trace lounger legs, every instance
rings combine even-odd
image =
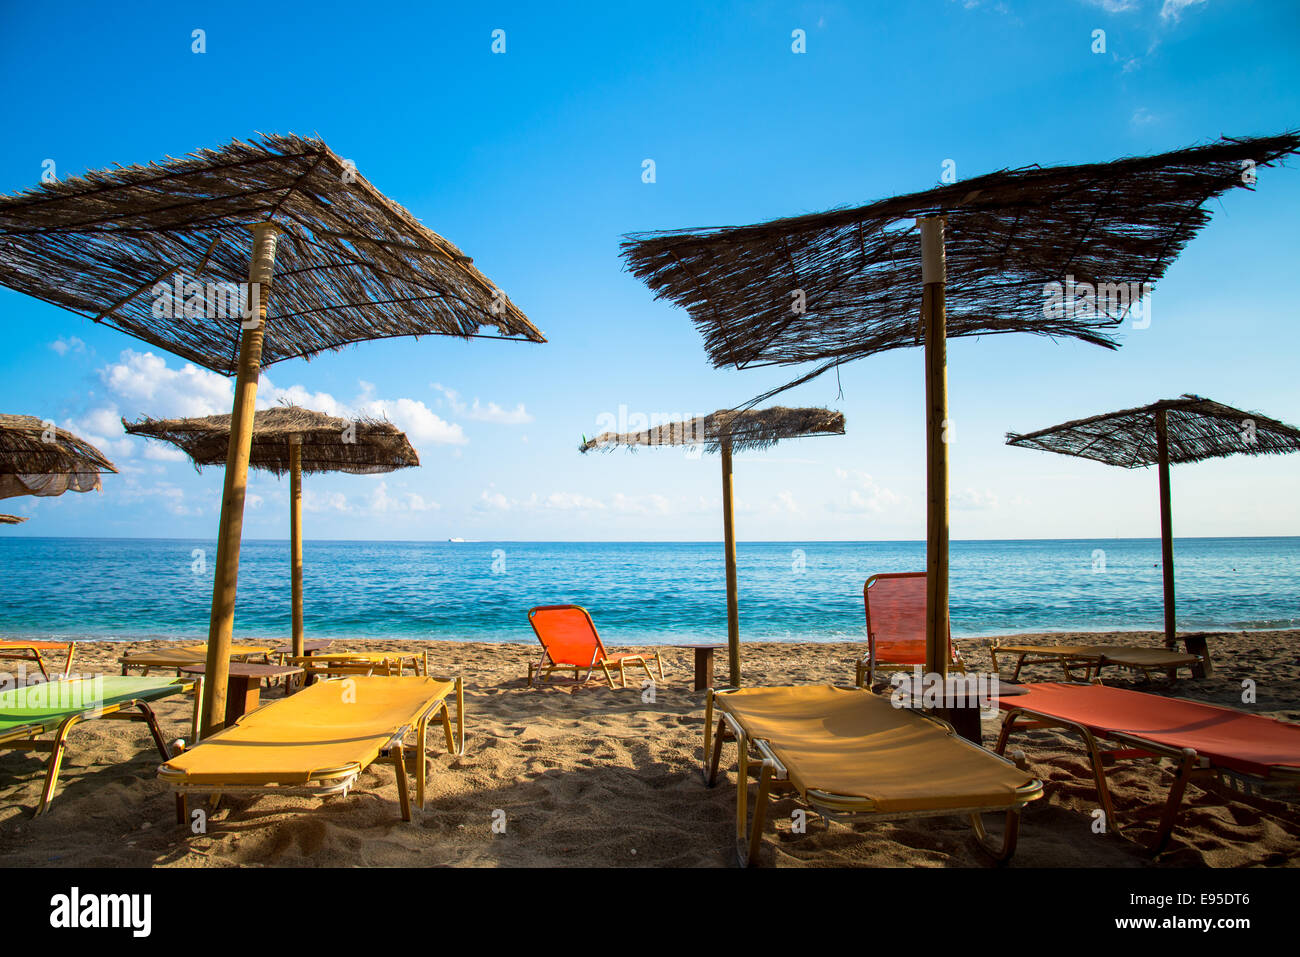
[[[1191,749],[1183,749],[1183,755],[1176,778],[1171,787],[1161,818],[1157,833],[1151,843],[1150,850],[1152,854],[1159,854],[1165,847],[1169,840],[1180,809],[1187,784],[1196,767],[1196,752]]]
[[[1001,864],[1005,863],[1013,857],[1017,846],[1020,813],[1019,809],[1007,810],[1003,837],[1000,843],[992,840],[987,833],[980,814],[970,814],[970,822],[975,832],[980,847],[993,858],[996,863]]]
[[[1053,722],[1021,719],[1018,729],[1054,727],[1066,728],[1079,735],[1087,749],[1098,795],[1108,828],[1117,834],[1125,836],[1118,821],[1104,771],[1105,755],[1091,731],[1080,725],[1069,722]],[[1189,780],[1197,769],[1197,755],[1192,749],[1183,749],[1177,773],[1168,795],[1155,836],[1146,847],[1153,856],[1161,853],[1171,837]],[[1011,732],[1017,729],[1017,721],[1022,712],[1012,711],[1005,717],[995,753],[1003,754]],[[1136,756],[1156,756],[1137,751]],[[1132,751],[1124,756],[1135,756]]]

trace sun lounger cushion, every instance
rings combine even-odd
[[[1109,731],[1125,733],[1174,748],[1191,748],[1220,768],[1266,777],[1271,768],[1300,768],[1300,725],[1213,705],[1099,685],[1056,683],[1025,684],[1026,694],[1002,699],[999,704],[1005,710],[1020,708],[1069,721],[1102,736]]]
[[[69,717],[81,714],[93,716],[95,712],[108,710],[121,703],[136,700],[152,701],[179,693],[193,686],[193,681],[162,677],[134,677],[105,676],[96,679],[84,678],[47,682],[0,692],[0,738],[6,738],[15,733],[41,733],[55,729]]]
[[[747,688],[716,696],[716,706],[732,715],[751,738],[765,739],[787,769],[792,784],[804,795],[811,789],[869,799],[881,813],[1012,806],[1017,802],[1016,791],[1034,780],[1032,776],[918,714],[894,707],[889,699],[862,691],[823,686],[799,686],[774,688]]]
[[[323,771],[364,770],[399,731],[413,725],[434,705],[455,689],[455,682],[423,677],[356,676],[345,680],[320,682],[245,715],[235,726],[223,730],[163,765],[159,774],[174,783],[198,785],[296,785],[307,784]]]

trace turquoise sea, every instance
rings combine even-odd
[[[309,542],[305,545],[305,623],[309,637],[533,641],[525,613],[531,605],[574,601],[589,607],[607,642],[625,644],[725,640],[724,557],[719,543]],[[213,541],[0,537],[0,635],[85,639],[206,638],[215,547]],[[1037,631],[1159,629],[1162,622],[1160,551],[1157,539],[1043,541],[964,541],[952,543],[951,610],[954,635],[975,636]],[[745,638],[771,640],[851,640],[863,637],[862,584],[871,573],[924,569],[924,542],[782,542],[738,545],[741,630]],[[1300,628],[1300,538],[1177,539],[1175,551],[1180,629]],[[236,624],[239,638],[286,639],[290,629],[288,547],[283,541],[250,541],[243,544]]]

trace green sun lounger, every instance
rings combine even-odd
[[[0,750],[48,751],[51,755],[43,791],[35,813],[39,815],[47,809],[55,789],[69,731],[80,722],[99,718],[145,722],[164,760],[171,757],[149,702],[195,690],[201,680],[192,678],[95,676],[46,682],[0,692]],[[41,737],[52,732],[54,736],[49,740]]]

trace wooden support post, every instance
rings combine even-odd
[[[736,555],[734,520],[732,465],[732,448],[729,438],[721,441],[721,456],[724,533],[724,549],[726,570],[729,682],[731,687],[741,687],[738,613]]]
[[[290,532],[292,623],[292,645],[294,658],[301,658],[304,654],[303,595],[302,514],[301,435],[292,435],[289,440],[290,474]]]
[[[950,658],[949,639],[949,586],[948,413],[946,367],[945,262],[943,217],[924,217],[917,220],[921,235],[923,296],[922,301],[922,322],[924,327],[927,461],[927,573],[926,662],[928,673],[946,677]]]
[[[1164,601],[1164,626],[1166,647],[1173,649],[1176,645],[1176,611],[1169,459],[1166,410],[1160,409],[1156,414],[1156,431],[1159,477],[1162,562]]]
[[[272,223],[261,223],[249,227],[253,234],[249,276],[248,303],[251,315],[241,322],[242,329],[219,526],[204,687],[202,738],[221,729],[225,723],[229,654],[233,628],[242,524],[257,388],[260,370],[267,301],[269,295],[279,228]]]

